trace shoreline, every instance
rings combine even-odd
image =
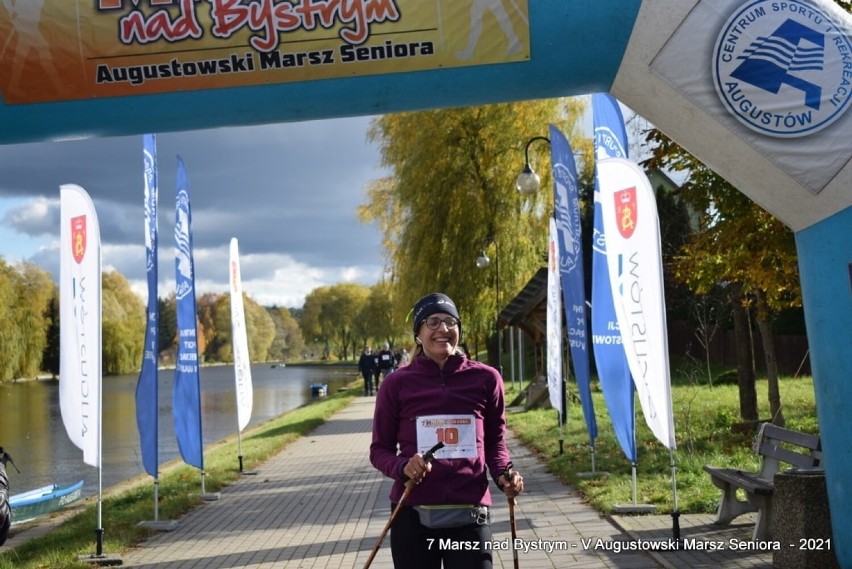
[[[343,361],[327,362],[310,360],[312,361],[290,362],[252,362],[251,365],[270,365],[274,364],[283,367],[287,366],[296,367],[309,367],[318,366],[341,367],[357,367],[357,361]],[[60,381],[59,375],[43,374],[38,374],[34,377],[30,377],[14,378],[6,382],[0,382],[0,385],[8,384],[25,383],[37,381]],[[200,364],[199,368],[219,367],[230,366],[234,364],[220,361],[215,363],[204,363]],[[112,377],[119,377],[125,375],[131,375],[140,373],[140,369],[127,374],[107,375],[102,376],[102,380]],[[172,365],[162,365],[157,368],[158,372],[163,371],[174,370],[176,366]]]

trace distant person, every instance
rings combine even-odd
[[[379,354],[379,372],[381,375],[381,379],[385,379],[388,375],[394,371],[395,365],[394,353],[390,349],[389,344],[385,342],[382,349]],[[379,384],[379,380],[377,376],[376,388],[378,389]]]
[[[377,366],[377,362],[369,346],[365,346],[358,362],[358,368],[364,380],[364,396],[372,396],[374,393],[374,377],[378,371]]]
[[[459,348],[461,321],[455,304],[445,294],[433,293],[419,300],[413,309],[415,346],[410,363],[388,376],[377,396],[370,453],[372,465],[394,481],[390,495],[392,512],[401,499],[407,480],[414,480],[416,485],[402,506],[390,532],[391,549],[394,567],[410,569],[450,569],[492,569],[492,556],[486,545],[492,538],[489,509],[492,504],[488,475],[508,498],[513,498],[524,490],[523,477],[513,469],[506,443],[503,381],[497,370],[483,363],[467,358]],[[446,443],[432,462],[426,463],[421,455],[438,442]]]
[[[374,385],[373,389],[374,393],[378,391],[380,376],[380,360],[379,351],[372,351],[374,366],[374,371],[373,375]]]

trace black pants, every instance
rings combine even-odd
[[[364,379],[364,395],[373,395],[373,372],[363,372],[362,375]]]
[[[390,540],[394,567],[402,569],[439,569],[443,560],[443,569],[492,569],[492,553],[485,545],[492,540],[490,526],[473,524],[457,528],[431,529],[420,524],[418,512],[411,507],[403,506],[391,529]]]

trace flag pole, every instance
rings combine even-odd
[[[652,513],[656,511],[656,506],[652,504],[638,504],[637,480],[638,460],[638,451],[634,450],[633,454],[634,458],[631,462],[631,484],[632,504],[628,505],[624,505],[614,504],[612,510],[615,513]],[[634,427],[633,431],[635,432],[635,414],[633,420]]]
[[[102,475],[103,471],[102,460],[102,420],[98,420],[98,433],[98,490],[97,515],[96,542],[96,557],[103,557],[103,536],[104,530],[102,522]],[[98,400],[98,416],[102,418],[102,395]],[[98,382],[102,387],[102,377],[99,369],[98,378]],[[99,316],[102,318],[102,312]]]
[[[674,450],[670,448],[670,458],[671,480],[672,494],[673,498],[672,525],[673,539],[678,542],[680,541],[681,537],[680,533],[679,518],[680,515],[678,502],[675,459]]]

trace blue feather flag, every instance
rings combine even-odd
[[[191,214],[189,188],[185,164],[178,155],[175,234],[176,244],[175,252],[176,282],[176,308],[178,335],[178,345],[173,392],[173,415],[176,438],[181,456],[186,463],[203,470],[203,456],[200,387],[198,359],[196,305],[192,247]]]

